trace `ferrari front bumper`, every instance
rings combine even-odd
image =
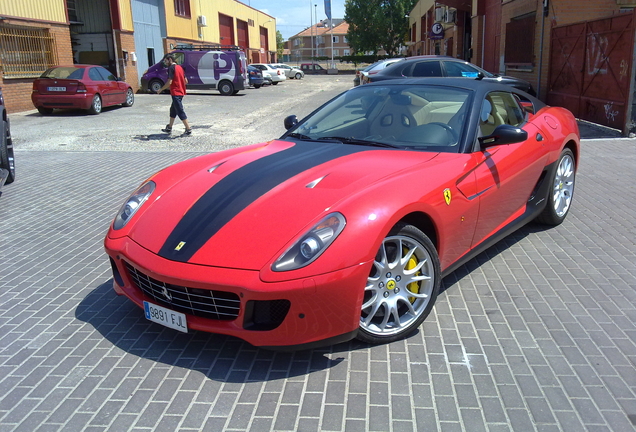
[[[111,259],[114,277],[114,288],[117,294],[124,295],[142,308],[145,300],[186,314],[188,329],[230,335],[243,339],[252,345],[280,349],[300,349],[343,342],[356,336],[359,325],[361,307],[369,266],[362,264],[308,278],[266,284],[260,279],[258,271],[211,267],[167,260],[147,250],[128,238],[113,239],[106,236],[105,249]],[[202,293],[209,294],[207,305],[197,310],[184,310],[176,300],[183,293],[186,297]],[[156,294],[145,285],[159,287]],[[165,286],[166,295],[162,295]]]

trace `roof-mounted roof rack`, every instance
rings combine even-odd
[[[174,49],[184,50],[201,51],[218,50],[235,51],[241,50],[240,46],[232,45],[210,44],[201,45],[189,44],[177,44]]]

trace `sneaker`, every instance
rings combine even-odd
[[[184,133],[184,135],[190,135],[192,134],[192,130],[190,129],[186,129]]]
[[[170,134],[172,130],[172,127],[169,125],[165,125],[167,126],[160,131]]]

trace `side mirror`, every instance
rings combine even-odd
[[[491,135],[478,138],[482,149],[485,148],[496,145],[511,144],[522,142],[528,139],[528,135],[527,132],[520,128],[509,125],[500,125],[495,129]]]
[[[296,115],[290,115],[284,119],[284,126],[286,130],[288,130],[295,126],[298,122]]]

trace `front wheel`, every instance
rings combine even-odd
[[[156,94],[163,86],[164,85],[162,81],[158,80],[153,80],[149,83],[148,88],[150,92],[151,93]]]
[[[226,96],[233,95],[234,93],[234,87],[232,83],[228,81],[223,81],[219,84],[218,89],[221,94],[222,95]]]
[[[255,89],[259,89],[261,86],[261,84],[255,84],[253,86]]]
[[[295,74],[295,79],[300,80],[302,78],[302,74],[298,72],[298,73]]]
[[[102,112],[102,102],[101,98],[99,94],[95,94],[92,101],[91,106],[88,110],[88,113],[92,115],[96,115]]]
[[[280,82],[272,82],[273,85],[276,85]]]
[[[367,280],[362,304],[359,330],[357,338],[365,342],[375,344],[392,342],[408,335],[421,325],[432,309],[439,291],[441,282],[441,271],[438,255],[432,242],[424,233],[414,226],[401,223],[393,228],[382,242]]]
[[[574,156],[572,151],[566,148],[562,152],[560,157],[557,163],[557,167],[552,179],[546,198],[547,203],[545,208],[542,212],[536,219],[537,222],[555,226],[561,224],[568,214],[573,196],[575,181],[575,173],[576,169]]]
[[[38,107],[37,109],[40,114],[45,115],[49,115],[53,113],[53,109],[51,108]]]
[[[123,104],[124,107],[129,107],[133,106],[134,102],[134,94],[131,88],[128,88],[127,92],[126,93],[126,99],[124,103]]]

